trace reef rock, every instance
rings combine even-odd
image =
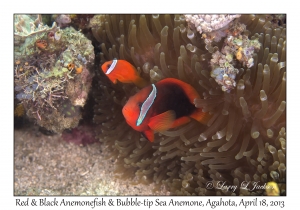
[[[91,70],[95,58],[94,51],[91,41],[86,38],[83,34],[70,27],[61,30],[54,22],[51,28],[43,24],[40,14],[36,17],[27,15],[15,15],[15,27],[14,31],[15,45],[15,66],[14,70],[15,82],[15,96],[18,101],[23,104],[26,114],[30,119],[35,120],[37,124],[45,128],[54,132],[59,133],[66,129],[76,127],[81,117],[81,109],[85,104],[91,84],[93,74]]]

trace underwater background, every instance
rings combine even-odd
[[[286,185],[286,16],[281,14],[237,15],[168,15],[137,15],[107,15],[77,14],[36,15],[14,14],[14,103],[15,141],[15,195],[131,195],[135,194],[180,195],[264,195],[268,194],[285,195]],[[192,86],[201,97],[194,101],[194,106],[212,117],[204,124],[193,120],[181,126],[156,133],[153,144],[127,124],[121,110],[130,97],[138,93],[141,89],[132,83],[112,83],[100,68],[102,64],[113,59],[126,60],[134,66],[140,77],[152,84],[167,78],[176,78]],[[274,185],[271,192],[262,189],[250,190],[240,189],[234,191],[225,189],[207,188],[207,183],[212,182],[216,187],[220,181],[239,186],[244,182],[250,183],[249,188],[253,188],[255,183]],[[117,187],[107,188],[105,183],[109,183],[114,176],[121,180],[126,180],[123,187],[113,191]],[[98,184],[102,171],[109,171],[109,176]],[[89,184],[89,174],[99,174],[99,178]],[[136,191],[128,192],[125,185],[133,186],[137,185]],[[144,183],[151,186],[151,192],[141,190]],[[108,159],[102,161],[100,157]]]

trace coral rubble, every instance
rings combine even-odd
[[[61,30],[54,22],[51,28],[41,22],[42,18],[38,14],[36,19],[27,15],[15,15],[15,53],[14,57],[15,63],[14,69],[15,85],[15,94],[16,98],[23,106],[27,115],[30,119],[34,119],[37,124],[47,129],[58,133],[63,131],[64,129],[76,127],[81,117],[81,111],[79,107],[84,107],[91,85],[93,73],[91,69],[94,63],[94,48],[91,43],[84,35],[70,27]]]

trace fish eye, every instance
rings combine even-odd
[[[109,69],[111,65],[112,64],[108,64],[107,67]]]
[[[138,105],[140,108],[142,107],[143,103],[141,102],[139,102]]]

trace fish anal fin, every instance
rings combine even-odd
[[[151,142],[155,141],[154,140],[154,132],[150,129],[143,131],[142,134],[145,138]]]
[[[213,116],[211,115],[207,112],[203,112],[201,108],[197,108],[194,113],[190,115],[190,117],[196,120],[201,123],[206,125],[211,118]]]
[[[159,131],[163,131],[167,130],[172,127],[172,123],[173,124],[176,117],[175,111],[171,110],[169,110],[165,112],[155,116],[151,118],[150,119],[148,125],[152,130]]]
[[[183,116],[185,117],[181,117],[175,120],[172,125],[171,128],[175,128],[179,126],[183,125],[189,122],[190,122],[191,119],[189,117]]]

